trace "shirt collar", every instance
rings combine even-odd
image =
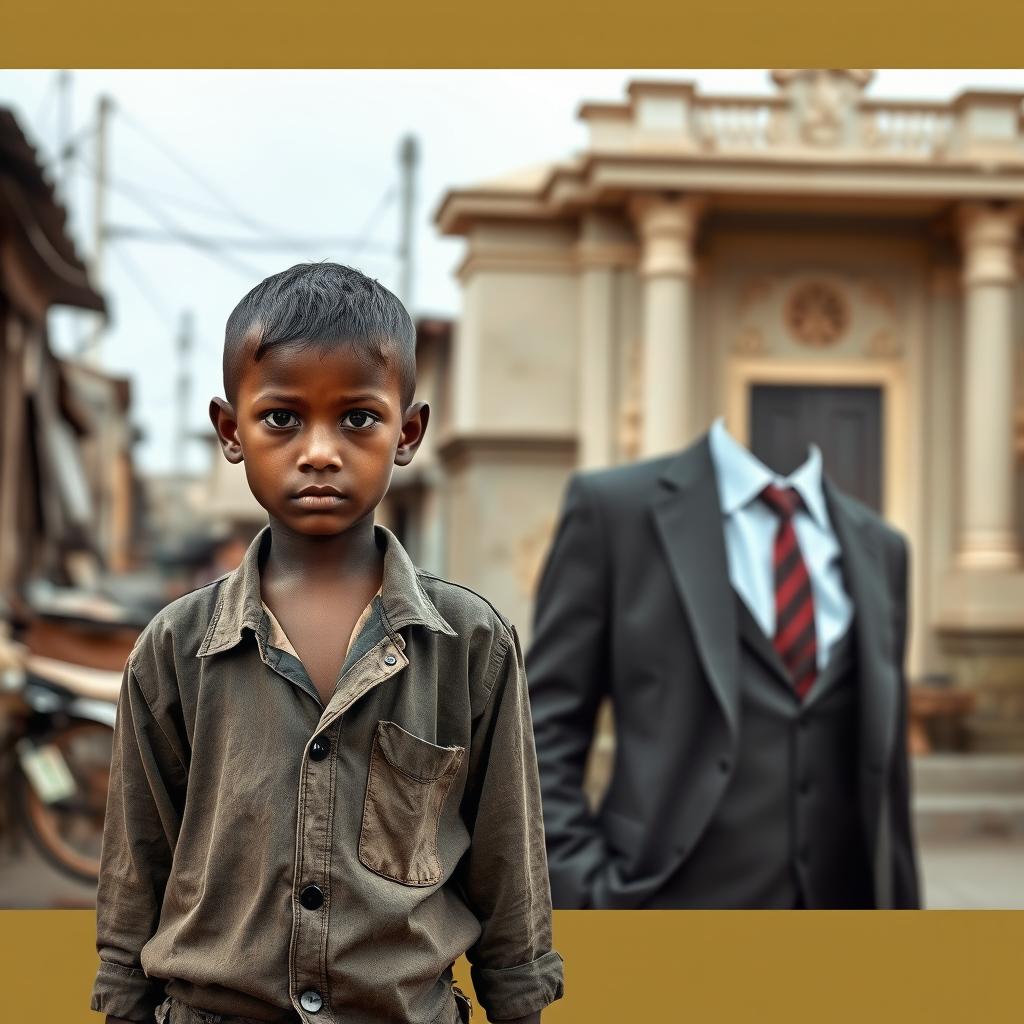
[[[262,645],[269,636],[269,620],[262,601],[260,587],[260,566],[271,544],[271,532],[268,524],[254,538],[237,568],[221,578],[218,596],[205,637],[197,652],[199,657],[227,650],[238,643],[246,626],[256,634]],[[415,567],[406,551],[392,532],[378,524],[374,526],[376,544],[385,553],[380,598],[384,620],[390,632],[395,632],[407,625],[420,624],[433,631],[456,637],[456,632],[442,616],[423,590]]]
[[[771,482],[780,487],[793,487],[800,495],[809,513],[823,528],[829,525],[822,484],[822,459],[820,450],[814,443],[809,446],[807,459],[787,477],[774,472],[731,436],[725,426],[724,417],[719,416],[713,423],[709,431],[709,442],[717,478],[722,512],[728,516],[746,506]]]

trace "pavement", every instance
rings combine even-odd
[[[26,836],[20,833],[4,837],[0,845],[0,909],[72,909],[91,908],[95,906],[96,885],[86,884],[66,876],[51,866],[38,852]]]
[[[1024,836],[998,837],[994,836],[943,840],[929,840],[920,845],[920,862],[926,908],[933,909],[1024,909]]]

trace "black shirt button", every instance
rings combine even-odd
[[[810,786],[809,782],[805,780],[800,783],[799,788],[799,794],[802,796],[807,796],[810,790]]]
[[[728,773],[731,767],[731,763],[728,758],[723,757],[719,761],[718,765],[720,772],[724,774]]]
[[[329,740],[325,737],[318,737],[312,741],[309,751],[309,758],[315,761],[320,761],[327,757],[330,751],[330,745]]]
[[[324,904],[324,894],[320,887],[314,884],[303,887],[299,895],[300,902],[305,909],[314,910],[318,909]]]
[[[808,862],[810,853],[809,848],[806,844],[799,850],[799,859],[800,863],[806,865]]]
[[[323,1007],[323,1001],[320,993],[315,990],[307,990],[302,993],[300,997],[300,1004],[304,1010],[310,1013],[316,1013]]]

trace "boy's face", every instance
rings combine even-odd
[[[260,360],[245,359],[240,375],[234,407],[221,399],[213,398],[209,411],[226,457],[231,463],[243,462],[250,490],[272,519],[299,534],[320,536],[341,534],[371,514],[388,490],[393,466],[408,464],[421,442],[429,411],[423,402],[403,409],[400,377],[392,360],[383,366],[360,352],[358,344],[338,344],[324,352],[316,347],[286,343],[270,347]]]

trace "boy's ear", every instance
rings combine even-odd
[[[394,460],[395,465],[404,466],[409,464],[423,440],[429,418],[429,406],[424,402],[415,402],[406,412]]]
[[[209,414],[225,457],[231,464],[237,464],[243,462],[243,453],[237,434],[237,418],[232,406],[226,401],[220,398],[215,397],[210,400]]]

